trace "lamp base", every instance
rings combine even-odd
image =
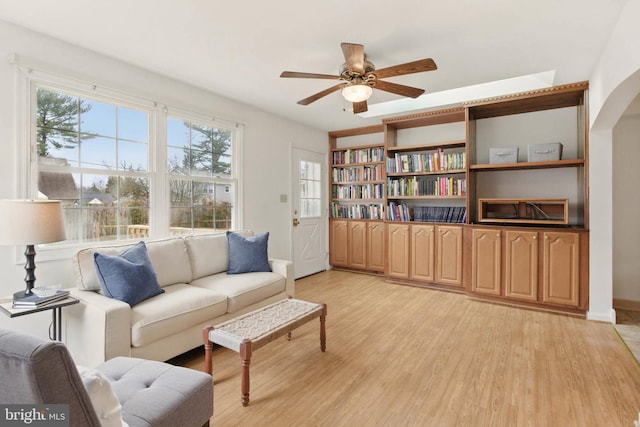
[[[34,294],[31,292],[27,293],[26,289],[13,294],[13,300],[14,302],[17,301],[24,299],[24,298],[32,296]]]

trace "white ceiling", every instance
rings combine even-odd
[[[307,106],[300,106],[295,102],[333,85],[331,80],[280,79],[283,70],[335,74],[343,60],[340,42],[362,43],[369,59],[379,68],[432,57],[439,70],[387,79],[394,82],[422,88],[429,93],[556,69],[554,85],[587,80],[626,0],[462,0],[452,1],[406,0],[325,0],[321,1],[293,0],[216,1],[206,0],[0,0],[0,19],[8,21],[203,88],[322,130],[335,130],[378,124],[381,118],[364,118],[352,115],[338,91]],[[375,90],[369,104],[401,98]]]

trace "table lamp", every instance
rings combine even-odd
[[[26,273],[25,281],[27,289],[14,294],[14,301],[32,295],[32,290],[35,284],[35,245],[60,241],[66,239],[64,220],[61,202],[56,200],[0,200],[0,245],[26,245],[25,255],[26,259],[25,269]]]

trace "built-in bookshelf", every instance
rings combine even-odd
[[[432,112],[385,120],[387,191],[387,213],[386,217],[387,221],[443,222],[459,223],[466,221],[467,168],[466,139],[448,139],[452,134],[451,129],[455,128],[454,136],[465,136],[464,119],[464,109],[453,109],[442,112]],[[436,137],[431,131],[441,125],[446,129]]]

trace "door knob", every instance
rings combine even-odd
[[[295,227],[299,225],[299,220],[296,218],[294,218],[293,221],[293,226]]]

